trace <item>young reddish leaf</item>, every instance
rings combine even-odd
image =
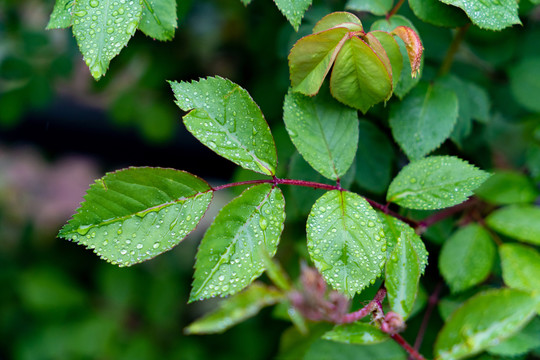
[[[319,32],[333,28],[338,26],[350,29],[352,31],[363,31],[362,23],[354,14],[347,12],[334,12],[324,17],[314,26],[313,31],[314,34]]]
[[[311,96],[317,94],[338,53],[347,39],[349,30],[345,28],[335,28],[301,38],[292,48],[288,58],[289,62],[291,84],[293,91],[299,92]]]
[[[398,44],[394,37],[387,32],[381,31],[372,31],[367,35],[371,35],[379,41],[383,48],[385,53],[389,60],[391,67],[391,72],[393,86],[394,90],[400,79],[403,68],[403,58]]]
[[[337,100],[347,105],[360,110],[364,113],[372,106],[386,99],[391,95],[392,89],[392,80],[383,61],[369,45],[358,37],[351,37],[343,46],[336,58],[330,81],[331,93]]]
[[[418,35],[414,30],[409,27],[403,26],[397,26],[391,33],[399,37],[405,43],[411,66],[412,76],[415,77],[418,75],[420,68],[423,49],[422,43]]]

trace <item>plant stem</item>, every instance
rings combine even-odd
[[[439,296],[441,289],[442,291],[443,283],[439,282],[436,286],[433,292],[430,296],[428,300],[428,305],[425,312],[422,322],[416,337],[414,345],[414,349],[417,351],[419,350],[422,343],[425,332],[431,316],[432,312],[439,300]]]
[[[388,208],[388,203],[387,205],[383,205],[370,199],[366,198],[365,198],[372,207],[377,209],[386,214],[396,218],[402,221],[407,223],[413,227],[418,227],[419,225],[416,221],[403,216],[393,211]]]
[[[476,198],[472,198],[462,203],[438,212],[417,223],[416,228],[423,232],[427,228],[434,224],[447,218],[467,208],[474,206],[478,202]]]
[[[402,5],[403,5],[404,1],[405,0],[399,0],[398,2],[391,10],[386,16],[387,21],[391,16],[395,15]]]
[[[458,29],[456,34],[450,45],[443,61],[437,75],[440,77],[448,73],[452,65],[455,56],[461,44],[465,37],[465,35],[471,24],[470,22],[464,26]]]
[[[378,291],[373,300],[372,300],[365,306],[361,309],[355,312],[344,315],[342,319],[341,318],[341,323],[351,323],[359,320],[365,317],[370,314],[376,309],[382,309],[382,303],[387,293],[385,288],[381,287]]]
[[[406,350],[411,357],[412,358],[416,360],[424,360],[426,359],[413,348],[411,347],[403,337],[398,334],[392,334],[394,335],[390,335],[393,340],[397,342],[400,346]]]
[[[340,185],[333,185],[314,182],[301,180],[285,179],[274,178],[272,179],[265,179],[245,181],[233,183],[226,184],[215,187],[212,188],[212,191],[216,191],[232,187],[247,185],[260,184],[269,183],[267,184],[280,185],[280,184],[287,185],[294,185],[298,186],[311,187],[315,189],[334,190],[343,190]]]

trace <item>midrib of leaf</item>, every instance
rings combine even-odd
[[[148,0],[143,0],[144,3],[147,7],[149,11],[152,15],[154,19],[158,25],[162,25],[161,22],[161,21],[155,12]]]
[[[340,195],[340,206],[342,215],[341,219],[340,219],[343,226],[343,228],[345,232],[349,232],[346,227],[345,220],[346,216],[347,217],[352,220],[353,223],[357,221],[351,217],[346,215],[345,208],[345,197],[343,196],[343,192],[340,192],[339,197]],[[369,238],[369,236],[364,230],[361,226],[360,228],[356,229],[363,234],[365,238]],[[366,253],[368,253],[367,252],[363,243],[360,240],[359,244]],[[344,243],[346,248],[347,246],[347,242],[345,241]]]
[[[99,45],[97,48],[97,53],[95,58],[91,65],[89,66],[90,70],[95,64],[97,60],[101,65],[102,52],[105,47],[104,42],[104,37],[106,33],[105,28],[106,22],[109,16],[109,7],[111,0],[107,0],[105,8],[105,12],[104,16],[100,17],[102,20],[100,24],[101,29],[103,30],[99,32]],[[102,0],[100,1],[104,1],[106,0]],[[79,0],[74,0],[77,1]]]
[[[260,209],[268,199],[274,188],[272,188],[265,196],[261,201],[258,206],[254,208],[251,214],[248,219],[250,221],[245,221],[244,223],[236,233],[228,247],[226,252],[222,255],[216,264],[211,270],[209,274],[205,279],[199,288],[197,292],[190,296],[192,298],[198,297],[201,292],[205,289],[206,285],[211,279],[218,270],[223,263],[229,253],[233,247],[235,247],[239,237],[239,235],[244,229],[248,227],[256,213],[258,213]],[[264,244],[266,246],[266,236],[263,230]],[[252,247],[253,243],[250,240],[250,246]]]
[[[335,176],[338,177],[338,174],[335,161],[326,137],[320,119],[319,113],[316,105],[312,102],[311,105],[313,108],[316,115],[317,124],[320,132],[323,136],[322,136],[325,148],[328,154],[331,165],[334,171]]]

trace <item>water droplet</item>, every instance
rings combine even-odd
[[[259,222],[260,228],[264,231],[266,230],[267,226],[267,222],[265,218],[261,218]]]
[[[99,6],[99,1],[95,0],[91,0],[89,3],[91,7],[95,8]]]
[[[156,249],[160,247],[160,243],[158,242],[157,242],[153,244],[153,248]]]
[[[143,247],[144,246],[140,243],[138,244],[137,244],[136,248],[138,249],[142,249]]]
[[[76,12],[74,12],[74,15],[81,17],[85,16],[87,13],[88,12],[84,10],[80,10]]]

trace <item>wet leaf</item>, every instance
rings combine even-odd
[[[472,191],[482,184],[489,176],[489,174],[456,157],[446,156],[432,156],[421,160],[413,162],[404,167],[391,183],[387,195],[387,200],[398,204],[409,209],[432,210],[444,208],[456,205],[466,200],[472,195]]]
[[[57,0],[54,7],[52,14],[50,15],[50,19],[47,25],[46,29],[56,29],[67,28],[71,26],[72,16],[72,11],[75,0]]]
[[[241,166],[246,169],[268,175],[274,175],[277,167],[277,160],[276,149],[273,137],[261,111],[246,90],[226,79],[218,77],[211,77],[195,82],[169,82],[177,99],[176,103],[182,110],[190,112],[183,118],[186,128],[200,141],[216,153]]]
[[[176,8],[176,0],[143,0],[143,9],[142,16],[139,28],[142,32],[148,36],[163,41],[173,39],[177,25]]]
[[[540,347],[540,324],[540,317],[535,317],[527,326],[518,333],[495,346],[487,348],[488,353],[501,356],[514,357],[524,354],[536,348]]]
[[[349,344],[375,344],[383,342],[390,339],[389,335],[383,332],[378,328],[367,323],[356,322],[349,324],[343,324],[335,326],[332,330],[324,334],[322,338],[326,340]]]
[[[110,62],[128,42],[135,32],[140,22],[142,11],[142,0],[127,1],[121,2],[109,0],[80,0],[74,2],[72,23],[74,35],[92,76],[98,81],[106,73]]]
[[[458,115],[458,101],[455,93],[437,84],[420,83],[417,87],[406,96],[402,102],[396,103],[391,106],[390,117],[389,121],[394,138],[410,159],[415,160],[423,157],[441,145],[450,135],[456,123]]]
[[[278,8],[291,24],[297,32],[304,14],[311,4],[313,0],[273,0]]]
[[[503,279],[506,285],[513,288],[527,291],[540,293],[540,253],[531,247],[519,244],[504,244],[499,247],[503,277]]]
[[[152,258],[174,247],[195,228],[204,214],[212,198],[212,193],[206,182],[186,172],[171,169],[153,168],[130,168],[108,174],[91,185],[80,208],[70,221],[60,230],[59,237],[74,241],[91,249],[103,259],[120,266],[129,266]]]
[[[337,353],[340,360],[355,360],[359,359],[388,360],[407,360],[407,353],[396,343],[392,341],[379,344],[366,345],[356,344],[344,344],[332,341],[320,339],[316,341],[311,345],[303,359],[306,360],[322,360],[335,359]]]
[[[493,229],[500,233],[512,238],[525,242],[537,245],[540,245],[540,208],[532,205],[512,205],[497,210],[490,214],[486,219],[486,223]]]
[[[498,289],[478,294],[469,300],[454,312],[450,317],[439,334],[435,346],[435,353],[438,359],[444,360],[449,359],[459,359],[474,355],[488,348],[513,335],[518,331],[534,316],[539,300],[522,291],[510,289]]]
[[[453,293],[461,292],[481,283],[489,276],[495,259],[496,251],[495,246],[488,232],[480,226],[476,224],[471,224],[456,231],[444,244],[441,251],[439,259],[439,268],[442,275]],[[459,259],[459,266],[456,266],[456,259]]]
[[[284,122],[292,141],[300,153],[313,168],[329,179],[336,180],[344,175],[348,170],[353,162],[358,142],[358,119],[356,111],[343,106],[331,97],[327,91],[314,97],[308,97],[304,95],[290,92],[286,96],[284,104]]]
[[[216,296],[224,296],[236,293],[242,290],[262,274],[265,268],[265,256],[273,257],[277,249],[285,218],[284,205],[284,198],[279,188],[274,188],[269,184],[262,184],[251,187],[234,199],[222,209],[206,233],[200,244],[196,259],[194,279],[189,302]]]
[[[233,326],[255,315],[264,307],[278,303],[285,299],[284,294],[277,290],[260,283],[255,282],[247,289],[231,297],[221,301],[218,308],[192,323],[183,331],[188,334],[202,334],[221,333]]]
[[[489,0],[479,1],[457,0],[439,0],[445,3],[463,9],[474,24],[481,28],[491,30],[499,30],[517,24],[522,24],[518,16],[518,3],[514,0]]]
[[[386,260],[385,251],[386,238],[377,214],[365,200],[357,194],[335,190],[328,192],[316,201],[308,218],[307,227],[308,251],[318,270],[333,288],[351,297],[374,281],[380,274]]]

